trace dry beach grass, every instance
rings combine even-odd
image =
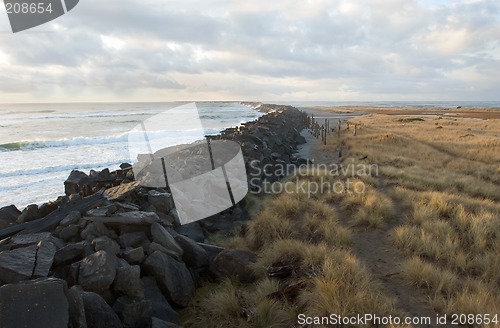
[[[350,123],[359,125],[356,136],[344,126],[340,138],[333,134],[328,136],[327,145],[317,145],[312,155],[318,163],[341,163],[345,166],[378,165],[378,174],[336,176],[319,171],[286,179],[291,183],[298,184],[312,181],[332,184],[349,179],[365,185],[364,193],[334,192],[329,191],[305,193],[299,188],[289,188],[296,191],[267,197],[264,207],[257,206],[258,200],[251,200],[257,209],[246,227],[246,233],[223,241],[227,245],[256,252],[259,257],[253,268],[259,279],[253,284],[241,285],[236,279],[208,284],[199,291],[191,306],[183,313],[186,327],[297,327],[297,315],[324,316],[334,313],[344,316],[358,314],[429,316],[439,314],[500,314],[500,298],[497,292],[500,286],[500,118],[493,118],[499,113],[488,109],[474,110],[454,110],[452,116],[430,109],[416,110],[409,115],[407,109],[386,110],[363,108],[373,114],[351,119]],[[285,279],[270,278],[267,269],[278,266],[293,266],[293,274]],[[296,294],[276,298],[272,295],[295,288]],[[476,324],[479,328],[500,326]],[[341,149],[343,156],[338,158]]]

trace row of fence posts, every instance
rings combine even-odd
[[[338,137],[341,138],[342,125],[342,121],[338,119],[338,125],[331,127],[330,123],[330,119],[325,118],[323,126],[319,124],[317,119],[314,118],[314,114],[306,118],[308,126],[309,131],[317,140],[320,136],[323,144],[326,145],[327,143],[327,136],[332,134],[336,132]],[[357,134],[357,124],[346,122],[346,130],[350,132],[351,125],[353,128],[353,135],[356,136]],[[340,147],[339,153],[339,157],[342,157],[342,150]]]

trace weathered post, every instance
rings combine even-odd
[[[354,124],[354,136],[358,135],[357,134],[357,124]]]

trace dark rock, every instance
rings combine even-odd
[[[176,208],[173,208],[168,214],[173,220],[176,225],[180,225],[180,219],[179,214]]]
[[[107,211],[108,215],[111,215],[120,209],[119,208],[115,203],[111,203],[111,204],[101,207],[101,209],[105,209]]]
[[[94,239],[93,238],[92,244],[94,247],[95,251],[98,251],[103,250],[116,255],[120,252],[120,246],[117,242],[110,238],[106,236],[101,236]]]
[[[18,217],[17,222],[21,223],[25,222],[29,222],[40,218],[39,210],[38,209],[38,205],[34,204],[31,204],[26,207],[22,212],[20,216]]]
[[[147,257],[142,266],[145,272],[155,277],[160,287],[168,296],[171,301],[180,306],[187,306],[194,292],[194,283],[191,275],[185,264],[159,251],[157,251]]]
[[[255,281],[256,277],[250,265],[256,261],[256,255],[253,253],[248,251],[232,249],[226,249],[219,253],[210,263],[210,272],[220,279],[235,276],[243,283],[250,283]]]
[[[74,211],[70,213],[60,222],[61,227],[62,226],[68,226],[73,224],[77,224],[80,221],[81,217],[81,213],[77,211]]]
[[[222,247],[217,246],[208,244],[202,243],[197,242],[197,244],[203,248],[207,253],[207,257],[210,263],[220,252],[221,252],[225,249]]]
[[[91,209],[86,212],[86,216],[93,217],[105,217],[110,215],[112,213],[106,208],[94,208],[96,209]]]
[[[110,230],[105,226],[103,222],[97,219],[96,220],[88,224],[85,228],[81,233],[80,235],[82,239],[91,241],[92,240],[96,237],[102,236],[106,236],[111,238],[114,239],[116,238],[116,234],[115,232]]]
[[[131,249],[127,249],[121,254],[122,258],[126,260],[129,264],[133,265],[134,264],[140,264],[144,261],[145,255],[144,251],[142,247],[138,247],[138,248]]]
[[[96,174],[96,181],[100,181],[100,182],[113,180],[113,178],[110,172],[109,168],[106,168]]]
[[[175,324],[170,322],[165,321],[155,317],[153,317],[152,320],[152,324],[151,328],[181,328],[181,326]]]
[[[135,204],[129,203],[116,202],[114,203],[118,208],[118,210],[129,211],[138,211],[140,207]]]
[[[197,242],[202,242],[206,239],[204,235],[203,230],[200,225],[199,222],[192,222],[175,228],[176,231],[180,234],[184,235]]]
[[[12,237],[11,238],[8,245],[11,249],[20,248],[33,245],[37,245],[41,241],[49,241],[56,245],[56,246],[60,247],[64,246],[64,242],[52,236],[50,232],[40,232],[42,233],[19,234]]]
[[[0,284],[5,283],[13,283],[25,280],[31,279],[32,276],[36,258],[37,247],[33,245],[28,247],[16,249],[9,251],[0,252]]]
[[[35,267],[33,271],[33,278],[43,277],[47,277],[52,266],[54,258],[56,251],[56,246],[52,243],[48,241],[42,241],[38,244],[37,249]]]
[[[54,265],[56,266],[69,264],[81,260],[83,257],[83,251],[85,247],[84,242],[78,243],[71,243],[57,251],[54,256]]]
[[[70,195],[69,196],[69,201],[71,202],[75,202],[81,200],[82,200],[82,195],[81,195],[78,193],[74,193]],[[83,191],[85,194],[89,194],[90,192],[85,190],[87,189],[85,187],[88,185],[85,185],[83,189]]]
[[[123,163],[119,165],[120,169],[124,170],[127,169],[132,169],[132,165],[129,163]]]
[[[21,211],[18,210],[16,206],[12,205],[0,208],[0,229],[6,227],[11,224],[15,223],[18,218],[21,214]]]
[[[126,212],[118,214],[118,215],[107,218],[102,218],[102,222],[106,224],[122,224],[126,225],[127,224],[151,224],[154,222],[158,222],[159,218],[157,214],[153,212],[133,211],[129,211],[131,212]]]
[[[56,203],[52,202],[48,202],[41,205],[38,210],[39,212],[40,217],[44,217],[56,210],[58,207]]]
[[[122,328],[123,326],[117,314],[113,310],[105,301],[102,297],[97,294],[90,292],[81,292],[81,296],[83,301],[85,311],[85,315],[87,323],[87,328]]]
[[[87,324],[85,314],[85,310],[83,300],[81,296],[81,291],[75,286],[74,286],[67,290],[66,295],[69,307],[69,321],[68,328],[87,328]]]
[[[72,224],[68,226],[63,228],[59,233],[59,237],[65,241],[70,241],[74,239],[76,238],[74,237],[79,237],[79,232],[80,228],[78,225]]]
[[[158,286],[155,278],[153,277],[147,276],[142,278],[144,289],[145,299],[152,302],[152,316],[168,322],[179,323],[179,315],[170,305],[167,300]]]
[[[175,240],[173,236],[161,225],[155,222],[151,226],[151,234],[153,238],[153,241],[164,247],[175,255],[174,258],[181,259],[183,254],[183,250]]]
[[[65,293],[66,285],[65,281],[57,279],[50,278],[48,279],[42,279],[15,284],[10,284],[0,287],[0,324],[2,328],[16,328],[20,327],[39,328],[51,327],[52,328],[64,328],[68,327],[69,318],[68,311],[68,302]]]
[[[195,268],[199,268],[208,265],[208,255],[204,248],[200,246],[194,241],[189,238],[182,235],[176,235],[175,239],[183,250],[183,255],[182,260],[186,263],[188,267]]]
[[[127,233],[123,234],[118,237],[118,242],[122,248],[133,247],[137,247],[141,245],[147,238],[146,233],[142,231],[138,231],[140,232],[135,232]]]
[[[79,270],[78,282],[84,290],[98,293],[107,290],[111,285],[115,279],[118,262],[116,257],[112,254],[105,251],[99,251],[83,259],[80,265]]]
[[[87,184],[91,183],[91,179],[88,175],[83,172],[77,170],[73,170],[70,174],[69,176],[64,183],[65,189],[65,193],[68,197],[69,196],[73,194],[77,194],[81,191],[82,191],[85,184]]]
[[[173,201],[172,195],[170,193],[164,192],[160,192],[156,190],[151,190],[148,194],[148,200],[151,205],[158,211],[163,213],[168,214],[173,207],[174,206]]]
[[[122,296],[117,299],[113,307],[113,309],[118,315],[122,321],[124,327],[137,328],[149,328],[151,325],[151,316],[152,306],[151,301],[136,298],[128,296]]]
[[[151,242],[153,243],[150,243],[148,248],[147,249],[147,254],[149,255],[155,252],[155,251],[159,251],[172,257],[180,261],[182,259],[178,253],[174,252],[155,242]]]
[[[144,298],[144,288],[140,276],[141,272],[140,267],[141,266],[136,265],[130,266],[121,267],[117,269],[116,277],[113,285],[113,289],[116,295],[124,295],[139,298]]]

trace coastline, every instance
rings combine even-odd
[[[148,188],[140,186],[134,179],[131,165],[123,163],[118,171],[107,170],[86,172],[73,171],[65,182],[65,195],[50,203],[29,206],[21,212],[11,205],[0,209],[0,283],[0,309],[6,309],[5,299],[25,290],[31,290],[30,299],[9,304],[9,310],[2,312],[0,319],[10,321],[15,313],[40,304],[50,304],[47,311],[58,314],[47,321],[47,326],[57,325],[59,321],[81,327],[83,322],[108,320],[113,327],[150,325],[156,319],[178,325],[179,317],[177,310],[187,306],[200,280],[209,277],[216,279],[226,276],[226,260],[236,255],[231,251],[206,243],[210,234],[229,231],[250,218],[243,201],[209,218],[183,225],[179,225],[179,214],[173,206],[172,194],[168,188]],[[294,155],[298,144],[305,142],[299,133],[306,125],[305,114],[290,106],[261,105],[260,109],[268,113],[255,121],[245,123],[242,127],[226,129],[210,140],[234,140],[241,146],[247,169],[251,162],[253,168],[282,163],[296,164],[300,159]],[[281,175],[266,175],[266,179],[279,180]],[[255,183],[263,183],[264,169],[261,174]],[[28,315],[26,325],[33,325]],[[46,299],[47,294],[53,295],[54,299]],[[165,268],[171,273],[165,277]]]

